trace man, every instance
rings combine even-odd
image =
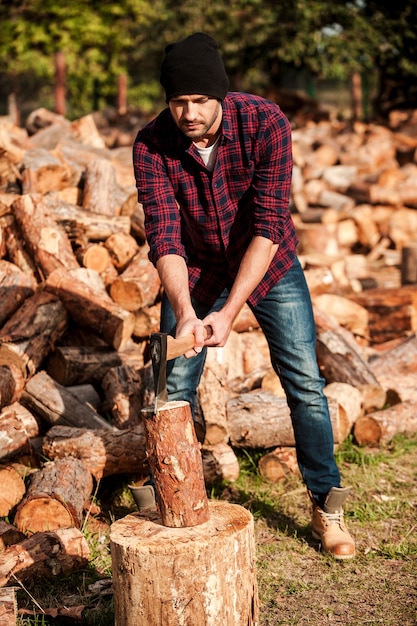
[[[196,33],[166,47],[160,77],[168,107],[138,133],[133,152],[138,198],[144,207],[146,234],[150,249],[150,258],[158,269],[164,291],[161,313],[161,330],[180,337],[191,332],[195,335],[194,349],[168,364],[167,387],[170,400],[187,400],[193,408],[208,346],[224,346],[234,321],[245,302],[250,306],[268,340],[272,365],[280,378],[288,399],[295,436],[298,464],[313,504],[313,536],[321,541],[323,549],[338,559],[353,558],[356,547],[343,522],[343,504],[350,490],[340,488],[340,475],[334,459],[332,431],[327,402],[317,364],[315,349],[315,326],[309,292],[296,253],[297,239],[289,208],[292,167],[291,132],[289,122],[277,105],[255,95],[228,92],[228,78],[215,40],[203,33]],[[205,338],[204,327],[211,327],[211,337]]]

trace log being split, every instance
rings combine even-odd
[[[167,402],[155,412],[152,408],[142,410],[147,437],[146,448],[150,467],[154,477],[158,501],[158,506],[164,525],[171,527],[183,527],[194,526],[208,521],[209,515],[208,502],[205,486],[201,454],[193,424],[190,405],[186,402]]]
[[[110,535],[110,542],[113,566],[113,577],[116,626],[136,626],[141,623],[150,626],[255,626],[259,625],[254,530],[253,518],[249,511],[238,505],[223,502],[209,501],[210,521],[190,528],[168,528],[162,524],[159,514],[150,510],[128,516],[112,524]]]

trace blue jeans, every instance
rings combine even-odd
[[[316,357],[316,330],[310,296],[302,268],[297,258],[292,267],[259,304],[251,308],[268,342],[272,365],[282,383],[290,410],[296,445],[297,458],[303,481],[321,506],[330,488],[340,486],[340,474],[334,458],[334,442],[327,401],[323,391],[324,381],[320,374]],[[196,356],[188,359],[180,357],[167,363],[167,389],[170,400],[186,400],[194,409],[196,398],[196,392],[206,359],[206,348]],[[175,334],[175,317],[167,299],[163,299],[161,314],[161,331]],[[203,318],[211,311],[221,309],[228,294],[224,291],[212,307],[192,300],[198,318]]]

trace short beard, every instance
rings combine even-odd
[[[214,114],[212,118],[203,131],[197,134],[193,134],[193,131],[189,132],[185,131],[180,125],[180,128],[184,135],[193,140],[198,140],[204,138],[213,126],[215,123],[218,117],[221,104],[220,102],[217,102],[217,106]]]

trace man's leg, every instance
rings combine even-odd
[[[284,277],[254,309],[254,313],[262,328],[269,345],[272,364],[282,383],[290,409],[296,444],[297,457],[302,477],[312,498],[315,514],[317,518],[313,517],[313,531],[318,535],[318,521],[322,519],[318,512],[328,508],[334,516],[338,511],[342,516],[342,504],[349,491],[340,488],[340,474],[334,458],[334,444],[327,399],[323,392],[324,381],[320,374],[316,357],[316,331],[310,296],[303,272],[297,259],[293,266]],[[343,528],[335,540],[340,546],[333,547],[333,537],[327,541],[328,550],[340,558],[350,558],[354,553],[354,544],[343,525],[343,519],[338,519],[339,526]],[[320,537],[326,550],[326,541],[320,529]]]

